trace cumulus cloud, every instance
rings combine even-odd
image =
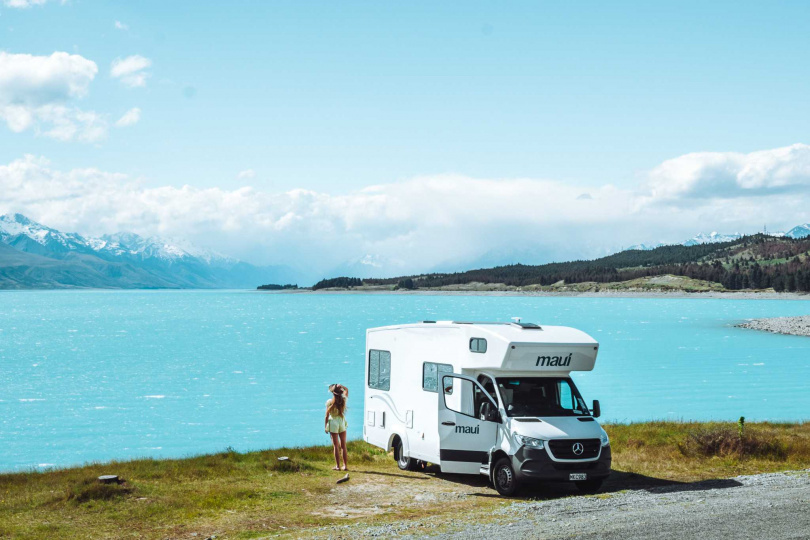
[[[56,170],[45,159],[27,156],[0,167],[0,212],[20,212],[57,228],[95,235],[126,229],[140,234],[182,237],[233,256],[261,264],[287,264],[310,272],[309,277],[320,278],[354,260],[358,272],[380,276],[475,265],[486,253],[514,259],[502,261],[534,263],[601,256],[625,245],[642,242],[680,242],[703,230],[756,232],[765,220],[773,228],[810,221],[810,192],[758,192],[753,196],[693,197],[690,205],[678,207],[650,197],[646,184],[630,190],[608,185],[584,187],[545,179],[485,179],[456,175],[435,175],[376,185],[350,193],[328,194],[300,188],[277,194],[248,187],[229,189],[182,186],[147,187],[127,176],[93,169]],[[768,169],[773,173],[802,166],[797,154],[796,163]],[[655,180],[659,168],[651,172],[651,181]]]
[[[85,96],[98,71],[95,63],[81,56],[64,52],[55,52],[49,56],[36,56],[28,54],[14,54],[0,51],[0,119],[4,120],[10,130],[17,133],[32,129],[37,133],[61,140],[76,140],[91,142],[104,138],[106,131],[106,122],[102,116],[91,111],[84,111],[69,103]]]
[[[119,30],[125,31],[129,29],[128,25],[125,24],[117,20],[114,23],[114,27]]]
[[[724,198],[766,195],[800,189],[805,191],[810,185],[810,145],[796,144],[786,147],[753,152],[746,154],[731,152],[707,152],[687,154],[664,162],[650,172],[649,194],[654,200],[669,201],[698,198]]]
[[[256,174],[254,170],[252,169],[245,169],[247,170],[240,171],[237,176],[238,179],[251,179],[255,178]]]
[[[136,107],[131,109],[124,113],[121,118],[114,124],[118,127],[126,127],[134,125],[138,123],[141,117],[141,109]]]
[[[151,60],[140,55],[132,55],[122,59],[120,58],[114,60],[111,65],[110,74],[113,78],[117,78],[124,84],[130,87],[142,87],[146,85],[146,81],[150,74],[146,71],[152,64]]]

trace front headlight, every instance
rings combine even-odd
[[[601,442],[601,446],[604,447],[608,446],[610,443],[609,438],[607,434],[603,429],[600,438]]]
[[[524,435],[515,434],[516,439],[521,445],[526,446],[532,448],[543,449],[545,442],[544,440],[523,436]]]

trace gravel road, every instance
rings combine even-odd
[[[795,317],[782,317],[774,318],[756,319],[737,325],[744,328],[766,331],[782,334],[806,336],[810,336],[810,316],[797,316]]]
[[[539,502],[516,503],[503,510],[505,520],[486,525],[472,524],[453,533],[441,534],[441,538],[545,538],[621,539],[625,540],[671,538],[710,540],[715,539],[810,539],[810,470],[796,473],[765,474],[632,491],[600,497],[576,497]]]
[[[419,518],[376,526],[358,524],[323,528],[314,535],[311,529],[307,537],[346,538],[364,538],[375,537],[465,539],[482,538],[511,538],[554,539],[562,538],[631,540],[668,538],[706,540],[722,539],[761,540],[810,539],[810,469],[803,471],[742,476],[736,478],[670,485],[587,496],[574,496],[541,501],[517,502],[503,506],[492,515],[471,512],[452,518]]]

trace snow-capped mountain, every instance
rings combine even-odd
[[[97,252],[109,254],[119,257],[126,257],[137,258],[142,260],[154,258],[169,262],[180,260],[199,259],[209,264],[216,263],[236,263],[240,261],[210,250],[200,248],[187,241],[176,239],[166,239],[154,236],[145,238],[133,233],[122,232],[103,236],[99,238],[87,239],[92,242]]]
[[[738,233],[728,234],[722,234],[715,232],[709,234],[701,233],[695,236],[683,243],[684,246],[689,246],[701,244],[712,243],[727,242],[736,240],[742,237],[742,234]]]
[[[144,238],[134,233],[122,232],[97,237],[83,236],[76,233],[65,233],[38,223],[21,214],[0,214],[0,241],[27,252],[67,254],[71,252],[84,253],[95,253],[105,258],[114,257],[136,258],[142,260],[155,258],[169,263],[180,260],[198,259],[209,264],[214,262],[236,264],[238,260],[230,258],[211,250],[200,248],[187,241],[154,237]],[[40,247],[32,246],[31,242],[37,243]]]
[[[256,287],[261,284],[276,282],[295,282],[295,276],[290,269],[283,267],[257,267],[211,250],[203,249],[183,240],[152,237],[145,238],[133,233],[117,233],[97,237],[83,236],[76,233],[65,233],[36,222],[20,214],[0,215],[0,243],[13,247],[17,254],[4,250],[0,254],[0,268],[4,269],[0,277],[0,288],[15,286],[71,286],[94,287],[151,288],[181,287],[186,288]],[[14,283],[3,283],[4,279],[11,280],[9,272],[16,276]],[[35,256],[26,258],[21,256],[19,252]],[[33,267],[39,268],[37,272],[27,271]],[[13,271],[6,268],[13,261]]]
[[[632,245],[625,249],[630,250],[641,250],[646,251],[651,250],[667,245],[663,243],[649,244],[640,243],[642,244],[638,244]]]
[[[682,243],[682,245],[689,246],[712,243],[727,242],[737,240],[743,236],[741,233],[723,234],[715,232],[709,233],[701,233]],[[779,231],[771,231],[766,233],[768,236],[780,238],[787,237],[796,239],[810,236],[810,224],[804,224],[793,228],[787,232]],[[641,243],[630,246],[627,250],[649,250],[666,245],[662,243],[650,244]]]
[[[0,241],[18,249],[31,253],[64,255],[70,252],[92,252],[93,250],[85,239],[80,235],[73,233],[64,233],[38,223],[20,214],[5,214],[0,216]]]
[[[796,239],[800,238],[804,238],[810,236],[810,223],[805,223],[805,224],[797,226],[788,231],[785,236]]]

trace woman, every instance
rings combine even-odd
[[[325,428],[325,432],[330,434],[332,441],[336,465],[332,470],[341,470],[341,456],[342,454],[343,465],[342,470],[348,471],[346,441],[346,436],[347,424],[345,416],[346,401],[348,397],[349,389],[343,385],[337,384],[329,385],[329,390],[334,396],[326,402]]]

